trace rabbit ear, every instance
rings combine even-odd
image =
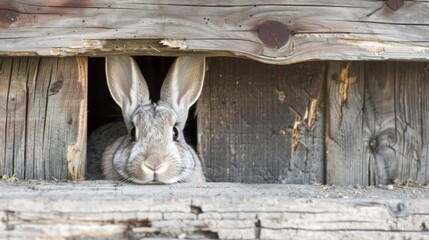
[[[105,64],[108,87],[113,98],[117,104],[121,107],[123,116],[127,127],[131,127],[131,122],[130,118],[138,106],[150,100],[148,87],[144,78],[137,64],[133,58],[129,56],[107,56]]]
[[[161,89],[161,95],[160,99],[171,104],[171,105],[178,115],[178,121],[184,124],[187,118],[189,108],[196,102],[201,92],[203,84],[205,72],[205,57],[199,56],[188,56],[184,57],[178,57],[173,64],[169,71]]]

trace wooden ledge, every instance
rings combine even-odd
[[[380,187],[352,187],[293,185],[248,185],[229,183],[186,184],[147,186],[98,181],[99,182],[70,182],[66,183],[40,182],[0,182],[0,238],[51,237],[104,238],[132,238],[151,237],[237,239],[331,239],[346,238],[351,239],[398,238],[429,239],[429,187],[384,186]]]
[[[425,60],[429,59],[429,42],[426,36],[429,30],[428,17],[429,1],[390,1],[309,0],[291,1],[275,0],[229,1],[225,0],[196,2],[188,0],[175,1],[161,0],[129,1],[95,0],[81,2],[52,0],[12,0],[0,4],[0,28],[2,32],[0,39],[0,55],[21,56],[35,55],[42,56],[103,56],[113,54],[152,55],[178,55],[196,52],[208,55],[230,55],[243,56],[264,62],[282,64],[313,60]]]

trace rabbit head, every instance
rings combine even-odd
[[[112,154],[109,160],[112,169],[124,179],[139,183],[161,182],[166,183],[204,181],[200,160],[195,151],[185,142],[183,131],[188,115],[189,108],[197,101],[202,89],[205,72],[205,58],[200,56],[194,56],[178,57],[170,69],[162,86],[159,103],[151,103],[147,84],[134,59],[129,56],[112,56],[106,58],[106,73],[109,90],[115,101],[121,108],[125,124],[128,131],[127,135],[117,140],[117,149],[110,150]]]

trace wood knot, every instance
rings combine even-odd
[[[8,28],[12,23],[16,22],[20,14],[18,11],[5,9],[1,9],[0,12],[0,28]]]
[[[53,95],[59,92],[63,86],[63,82],[64,81],[60,80],[58,81],[57,81],[52,84],[51,85],[50,89],[48,90],[50,91],[49,95]]]
[[[406,210],[406,206],[402,203],[398,203],[396,209],[397,207],[397,212],[400,212],[398,213],[405,211]]]
[[[404,2],[403,0],[386,0],[386,4],[390,10],[396,11],[403,6]]]
[[[373,138],[371,140],[370,138],[369,144],[369,148],[372,150],[370,151],[374,151],[376,150],[378,146],[378,142],[377,138]]]
[[[259,25],[257,29],[258,31],[258,36],[259,38],[267,47],[272,48],[280,48],[284,46],[288,41],[289,40],[290,32],[289,28],[284,23],[270,20],[270,21],[263,22],[263,23]]]

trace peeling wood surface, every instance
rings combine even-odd
[[[85,171],[86,141],[86,103],[87,59],[82,57],[74,58],[44,58],[28,57],[12,58],[0,58],[0,175],[14,175],[20,179],[68,179],[82,179]]]
[[[355,62],[353,63],[330,63],[328,74],[328,81],[326,149],[327,182],[344,185],[351,184],[384,184],[396,181],[404,182],[409,180],[424,184],[429,181],[427,152],[429,147],[427,141],[428,115],[427,95],[429,76],[429,65],[425,63],[381,62]],[[347,87],[343,87],[345,75],[356,79],[356,81],[348,81]]]
[[[0,195],[0,238],[56,238],[61,237],[79,239],[139,239],[145,237],[158,237],[196,239],[335,239],[343,238],[352,239],[403,239],[429,239],[429,189],[425,187],[416,187],[394,186],[389,190],[385,187],[352,188],[323,186],[285,185],[250,185],[219,183],[162,185],[155,186],[141,185],[128,185],[108,182],[51,183],[50,182],[0,182],[0,191],[7,194]]]
[[[200,153],[204,156],[207,179],[211,181],[222,181],[256,183],[299,183],[324,182],[323,176],[324,156],[323,133],[324,129],[323,116],[317,106],[325,72],[325,64],[318,62],[297,64],[285,66],[269,65],[247,60],[228,58],[209,58],[204,88],[197,107],[198,121],[198,141]]]
[[[129,1],[95,0],[76,3],[62,0],[12,0],[0,3],[0,28],[2,32],[0,39],[0,54],[25,56],[32,55],[104,55],[115,54],[154,55],[178,55],[191,52],[202,52],[208,55],[240,55],[271,63],[290,63],[309,60],[320,60],[407,59],[420,60],[429,59],[429,42],[427,37],[429,32],[429,1],[403,1],[403,5],[389,5],[384,1],[365,0],[361,1],[333,0],[316,1],[312,0],[288,1],[277,0],[229,1],[194,2],[187,0],[172,1],[164,0]]]

